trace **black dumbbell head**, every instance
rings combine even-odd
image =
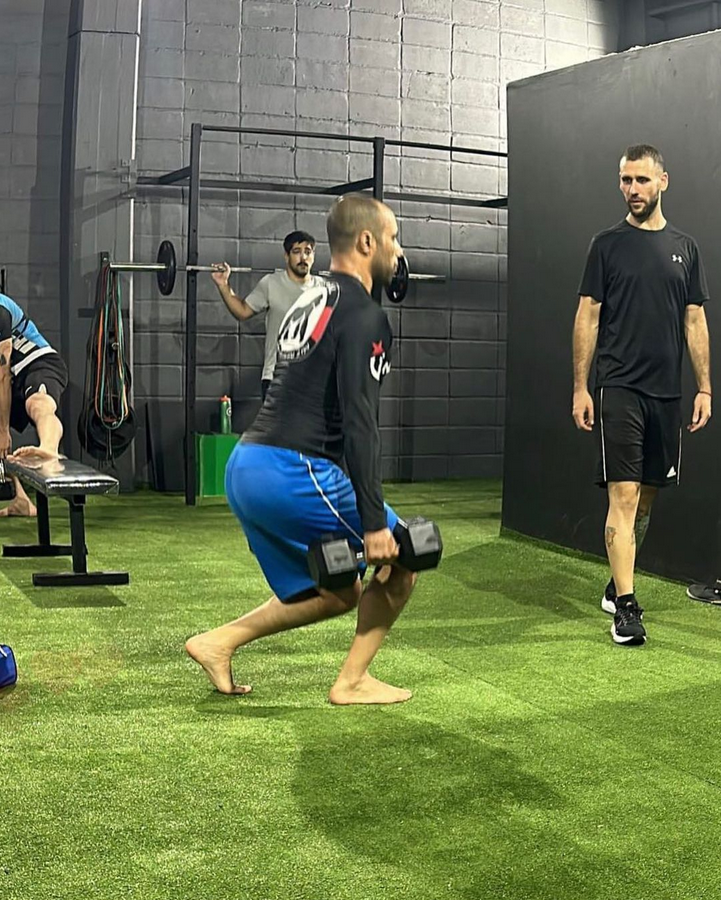
[[[309,548],[308,555],[308,563],[311,576],[316,584],[330,591],[352,586],[358,576],[358,558],[356,552],[351,548],[347,539],[322,539],[312,543]]]
[[[399,564],[408,569],[416,572],[435,568],[439,565],[442,555],[443,544],[438,526],[431,520],[416,518],[403,523],[400,519],[394,531],[394,535],[399,545]]]

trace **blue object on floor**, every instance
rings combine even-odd
[[[6,645],[0,645],[0,688],[7,687],[15,684],[17,680],[17,667],[14,655],[12,649]]]

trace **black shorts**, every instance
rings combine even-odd
[[[682,420],[680,399],[663,399],[653,398],[622,387],[608,387],[597,390],[595,419],[599,426],[599,463],[596,483],[603,487],[609,482],[627,481],[658,487],[677,485],[680,480]]]
[[[54,400],[57,407],[68,382],[68,374],[66,365],[58,353],[49,353],[30,363],[17,374],[12,377],[12,400],[10,424],[15,431],[22,432],[30,424],[25,405],[26,399],[38,392],[44,392]]]

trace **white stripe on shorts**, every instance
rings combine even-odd
[[[604,388],[601,388],[600,393],[600,408],[599,412],[601,436],[602,466],[603,478],[604,482],[608,482],[607,475],[605,443],[605,438],[603,418],[603,404]]]
[[[316,478],[312,468],[310,460],[301,453],[299,455],[301,460],[306,463],[307,468],[314,485],[328,507],[336,517],[345,527],[352,534],[363,544],[363,539],[345,520],[337,509],[333,505],[323,490]]]

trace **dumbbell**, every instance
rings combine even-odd
[[[358,565],[364,562],[364,553],[353,550],[347,538],[337,538],[332,535],[313,542],[308,549],[308,563],[311,575],[316,584],[330,591],[352,586],[357,577]],[[405,523],[399,520],[392,533],[399,546],[398,564],[411,571],[417,572],[438,567],[441,559],[443,546],[438,526],[431,520],[416,518]]]
[[[6,475],[4,460],[0,460],[0,502],[4,502],[12,500],[16,494],[14,482],[10,477]]]

